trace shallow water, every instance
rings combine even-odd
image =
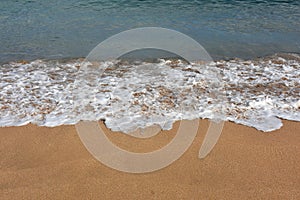
[[[28,63],[18,63],[14,62],[0,66],[0,73],[2,77],[0,81],[0,126],[17,126],[32,123],[44,126],[57,126],[63,124],[74,124],[81,120],[104,120],[107,127],[115,131],[128,132],[155,124],[166,130],[172,128],[172,124],[177,120],[187,119],[206,118],[217,120],[227,120],[253,127],[263,131],[270,131],[280,128],[282,124],[280,118],[291,120],[300,121],[300,54],[282,54],[258,59],[248,60],[235,59],[227,61],[222,60],[206,63],[194,63],[188,64],[178,60],[161,60],[155,63],[144,62],[108,61],[97,63],[90,63],[85,67],[79,67],[83,59],[69,60],[53,60],[49,61],[38,60]],[[99,75],[105,67],[106,69],[103,74]]]
[[[300,121],[300,85],[299,63],[300,43],[300,1],[240,0],[227,1],[223,0],[190,1],[176,0],[171,1],[139,0],[63,0],[59,1],[17,0],[0,0],[0,126],[12,126],[30,123],[47,126],[55,126],[63,124],[73,124],[81,120],[105,120],[106,125],[113,130],[127,132],[156,123],[164,129],[170,129],[174,121],[184,119],[206,118],[228,120],[254,127],[263,131],[277,130],[282,124],[280,118]],[[166,59],[155,63],[145,62],[105,61],[97,65],[109,67],[100,78],[97,73],[97,67],[87,71],[79,70],[82,59],[99,43],[109,37],[122,31],[134,28],[151,26],[162,27],[176,30],[186,34],[200,43],[216,61],[209,63],[194,63],[190,64]],[[273,55],[280,52],[295,52],[288,54]],[[10,62],[18,60],[32,60],[29,62]]]
[[[244,1],[234,0],[227,1],[223,0],[188,1],[178,0],[169,1],[149,0],[142,1],[138,0],[72,0],[50,1],[28,0],[0,0],[0,63],[23,59],[28,60],[46,58],[53,59],[58,58],[85,57],[92,48],[111,35],[133,28],[149,26],[164,27],[182,32],[192,37],[205,47],[213,58],[233,57],[250,58],[281,52],[300,52],[300,0],[278,0],[274,1],[268,0],[248,0]]]

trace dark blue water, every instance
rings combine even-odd
[[[24,59],[82,57],[86,56],[91,49],[106,38],[121,31],[133,28],[149,26],[155,26],[173,29],[184,33],[192,37],[203,45],[214,58],[225,57],[237,57],[248,58],[266,55],[278,52],[300,52],[300,0],[275,1],[233,0],[229,1],[215,0],[208,1],[184,0],[163,1],[153,0],[64,0],[57,1],[53,0],[0,0],[0,62]]]

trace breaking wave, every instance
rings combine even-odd
[[[31,123],[39,125],[52,127],[64,124],[74,124],[81,120],[104,120],[107,127],[115,131],[128,132],[155,124],[165,130],[170,129],[175,121],[185,119],[207,118],[209,119],[231,121],[253,127],[263,131],[270,131],[278,129],[282,126],[281,119],[300,121],[300,56],[296,54],[277,54],[272,56],[249,60],[234,59],[230,60],[221,60],[208,63],[201,62],[187,63],[181,60],[171,59],[161,59],[155,62],[114,60],[96,63],[87,63],[82,67],[83,59],[60,60],[37,60],[30,62],[11,62],[0,67],[0,126],[19,126]]]

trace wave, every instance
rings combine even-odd
[[[296,54],[276,54],[271,56],[249,60],[236,59],[215,61],[207,63],[201,62],[187,63],[182,60],[170,59],[161,59],[157,62],[114,60],[100,62],[96,63],[88,62],[83,63],[83,59],[55,60],[37,60],[30,62],[11,62],[0,67],[0,126],[19,126],[31,123],[51,127],[66,124],[74,124],[81,120],[104,120],[107,127],[115,131],[130,132],[138,128],[143,128],[154,124],[158,125],[164,130],[171,129],[174,122],[178,120],[204,118],[215,120],[231,121],[253,127],[262,131],[270,131],[278,129],[282,126],[281,119],[300,121],[300,56]]]

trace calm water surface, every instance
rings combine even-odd
[[[214,58],[225,57],[237,57],[248,58],[266,55],[278,52],[300,52],[300,0],[291,1],[235,0],[228,1],[216,0],[205,1],[187,0],[160,1],[156,0],[64,0],[57,1],[52,0],[0,0],[0,62],[7,62],[13,60],[26,59],[47,58],[51,59],[58,58],[81,57],[86,56],[93,47],[108,37],[121,31],[133,28],[149,26],[155,26],[173,29],[184,33],[192,37],[203,45]]]

